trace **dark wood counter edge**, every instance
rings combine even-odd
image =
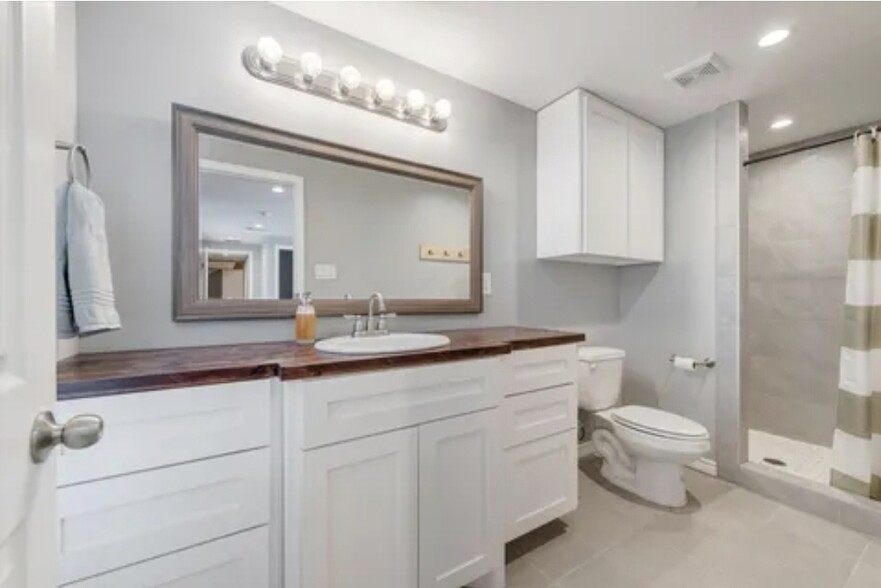
[[[579,333],[510,327],[498,327],[487,329],[470,329],[444,332],[453,338],[459,336],[467,337],[476,332],[486,332],[500,335],[496,340],[461,344],[443,348],[412,352],[371,356],[348,356],[321,354],[304,363],[303,359],[280,356],[257,361],[242,360],[242,365],[208,366],[195,369],[178,369],[120,376],[73,379],[66,381],[59,379],[57,386],[57,400],[67,400],[195,386],[265,379],[277,376],[284,380],[300,379],[373,370],[415,366],[508,354],[513,351],[584,342],[584,335]],[[243,348],[262,344],[243,344]],[[216,349],[239,347],[226,345]]]

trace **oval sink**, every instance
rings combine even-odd
[[[326,339],[316,342],[315,347],[318,351],[341,354],[371,354],[394,353],[429,349],[444,346],[450,344],[450,339],[444,335],[434,334],[404,333],[392,333],[385,335],[358,337],[345,336]]]

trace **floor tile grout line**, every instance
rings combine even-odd
[[[871,546],[872,540],[870,539],[866,544],[862,550],[860,554],[856,559],[847,577],[841,586],[842,588],[846,588],[847,585],[854,576],[857,570],[861,564],[863,559]]]

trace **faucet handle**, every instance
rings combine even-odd
[[[376,327],[378,331],[383,331],[387,332],[386,319],[390,318],[394,318],[397,316],[396,313],[390,312],[392,313],[381,313],[377,318],[377,323]]]
[[[343,319],[354,320],[351,336],[356,337],[362,336],[366,330],[366,326],[365,317],[362,315],[343,315]]]

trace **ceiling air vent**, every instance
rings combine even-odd
[[[688,88],[697,83],[713,77],[724,72],[724,65],[716,53],[711,53],[692,62],[665,74],[665,78],[675,83],[682,88]]]

